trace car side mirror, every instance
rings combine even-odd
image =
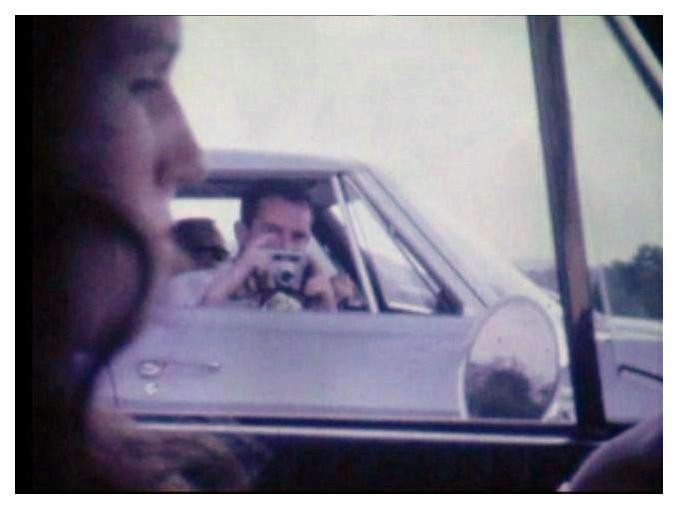
[[[542,419],[553,402],[559,378],[559,355],[557,335],[553,320],[539,304],[523,296],[513,296],[494,305],[472,331],[471,346],[461,373],[462,413],[465,418],[495,418]]]

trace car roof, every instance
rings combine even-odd
[[[365,171],[364,165],[356,161],[335,159],[308,155],[257,151],[227,150],[208,150],[203,153],[203,163],[211,176],[228,175],[245,172],[251,174],[255,174],[259,178],[268,174],[275,176],[295,175],[300,176],[329,176],[335,173]]]
[[[203,151],[202,160],[208,174],[205,180],[184,186],[179,190],[177,196],[181,198],[241,197],[257,180],[267,178],[288,178],[293,179],[306,188],[312,203],[316,206],[323,208],[332,205],[335,200],[329,180],[332,175],[339,173],[352,173],[368,171],[365,165],[357,161],[343,160],[296,154],[254,151],[218,150]]]

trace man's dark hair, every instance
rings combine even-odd
[[[258,211],[260,203],[263,199],[277,197],[292,202],[300,204],[305,204],[312,209],[310,198],[305,187],[291,180],[278,180],[271,179],[259,181],[252,185],[242,197],[240,219],[247,227],[251,227],[253,221]]]

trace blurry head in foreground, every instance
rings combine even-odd
[[[69,190],[93,195],[117,208],[153,241],[163,240],[171,224],[167,201],[182,183],[194,181],[203,175],[198,162],[198,149],[170,86],[169,74],[179,46],[179,23],[173,17],[37,18],[34,29],[34,129],[39,163],[36,168],[38,186],[52,190]]]
[[[172,254],[168,201],[179,185],[201,178],[197,147],[169,84],[169,72],[179,45],[179,26],[176,17],[42,17],[33,19],[33,319],[33,490],[45,491],[163,489],[162,475],[143,469],[151,463],[132,456],[132,446],[96,446],[88,433],[88,403],[94,381],[103,365],[129,341],[140,324],[155,281],[164,274]],[[159,468],[174,474],[181,455],[172,453],[175,463],[161,460]],[[221,468],[233,472],[233,465],[222,459]],[[226,484],[234,479],[224,471],[220,477]]]

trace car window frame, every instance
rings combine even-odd
[[[354,237],[352,241],[358,246],[358,256],[363,259],[362,264],[366,267],[365,255],[360,249],[366,250],[369,246],[364,246],[357,233],[356,225],[359,221],[348,206],[346,198],[348,194],[347,187],[349,187],[365,205],[373,220],[390,240],[406,262],[419,279],[422,286],[426,288],[437,301],[443,299],[451,310],[453,306],[448,300],[453,300],[455,305],[458,301],[456,294],[450,295],[451,290],[446,287],[438,276],[428,268],[420,253],[404,238],[397,225],[388,219],[373,201],[369,199],[354,180],[348,175],[344,174],[339,177],[341,196],[347,206],[342,211],[349,226],[349,235]],[[400,311],[423,315],[454,314],[438,312],[418,305],[392,301],[383,294],[383,289],[379,288],[379,292],[384,302],[385,309],[378,312],[396,312]],[[431,287],[428,280],[432,281],[439,289],[437,295]],[[372,281],[368,277],[366,283],[372,287],[371,291],[376,294]],[[379,273],[375,273],[376,282],[382,287]]]
[[[426,228],[426,224],[416,213],[416,208],[404,208],[404,205],[412,207],[402,196],[395,196],[382,181],[383,175],[375,168],[369,172],[356,172],[350,175],[341,175],[351,181],[370,204],[380,218],[391,217],[396,218],[399,241],[415,255],[424,268],[449,297],[457,299],[464,304],[463,314],[474,315],[483,311],[498,300],[494,291],[481,279],[476,277],[473,271],[469,270],[463,260],[453,252],[447,251],[437,242],[439,239]],[[424,249],[430,249],[429,260],[423,260],[419,253]]]

